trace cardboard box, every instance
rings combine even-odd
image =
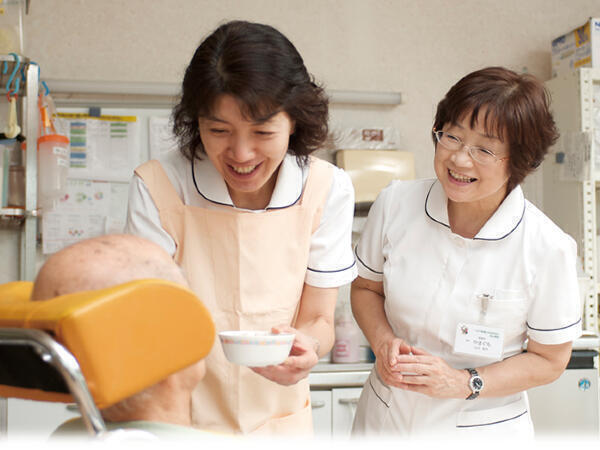
[[[581,67],[600,67],[600,18],[590,18],[585,24],[568,33],[561,36],[552,41],[552,76],[555,77],[564,74]]]

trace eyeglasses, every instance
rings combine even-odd
[[[499,158],[491,151],[482,147],[467,145],[459,138],[444,131],[434,129],[433,132],[438,143],[448,150],[453,151],[457,151],[466,148],[469,154],[474,161],[483,165],[486,165],[509,159],[508,157]]]

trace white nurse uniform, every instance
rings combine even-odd
[[[398,337],[443,359],[451,366],[458,369],[485,366],[520,353],[528,336],[541,344],[558,344],[572,341],[581,334],[581,310],[576,271],[576,246],[574,241],[525,198],[520,187],[514,189],[472,240],[451,232],[447,212],[447,198],[439,182],[430,179],[405,182],[394,182],[382,191],[372,208],[356,251],[359,276],[374,281],[383,282],[387,320]],[[432,398],[422,394],[385,386],[374,369],[361,394],[353,429],[354,434],[400,434],[405,436],[435,432],[446,433],[506,433],[532,435],[527,394],[523,392],[501,397],[470,400]],[[455,352],[457,328],[462,322],[503,330],[501,355],[493,358]],[[481,294],[487,294],[490,299],[483,315]]]

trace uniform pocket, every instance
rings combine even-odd
[[[482,301],[477,294],[474,294],[471,303],[471,307],[476,316],[476,322],[482,325],[490,327],[503,329],[505,333],[505,341],[514,337],[526,331],[526,324],[528,304],[526,293],[522,290],[500,289],[496,289],[493,296],[487,300],[487,307],[481,303]]]
[[[379,434],[385,431],[385,426],[389,416],[392,399],[393,394],[390,387],[383,383],[378,374],[376,368],[373,369],[363,388],[359,401],[352,429],[352,434],[357,435]]]
[[[385,384],[381,379],[376,369],[374,367],[368,380],[369,385],[376,397],[388,408],[390,407],[392,394],[390,387]]]
[[[529,421],[527,404],[522,397],[517,400],[502,406],[486,409],[474,411],[462,411],[458,413],[456,427],[462,429],[471,429],[490,427],[504,428],[513,426],[510,422],[521,423],[521,418],[525,418],[527,422]]]
[[[276,436],[294,435],[301,436],[313,436],[312,409],[308,398],[305,405],[301,410],[294,413],[272,418],[268,420],[262,425],[250,433],[253,435]]]
[[[503,302],[511,302],[526,301],[526,295],[525,291],[521,290],[505,289],[496,289],[494,297],[492,301]]]

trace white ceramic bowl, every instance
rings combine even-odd
[[[227,359],[231,362],[240,365],[251,367],[260,367],[281,364],[288,356],[296,334],[285,333],[276,334],[266,331],[226,331],[218,333],[224,353]]]

